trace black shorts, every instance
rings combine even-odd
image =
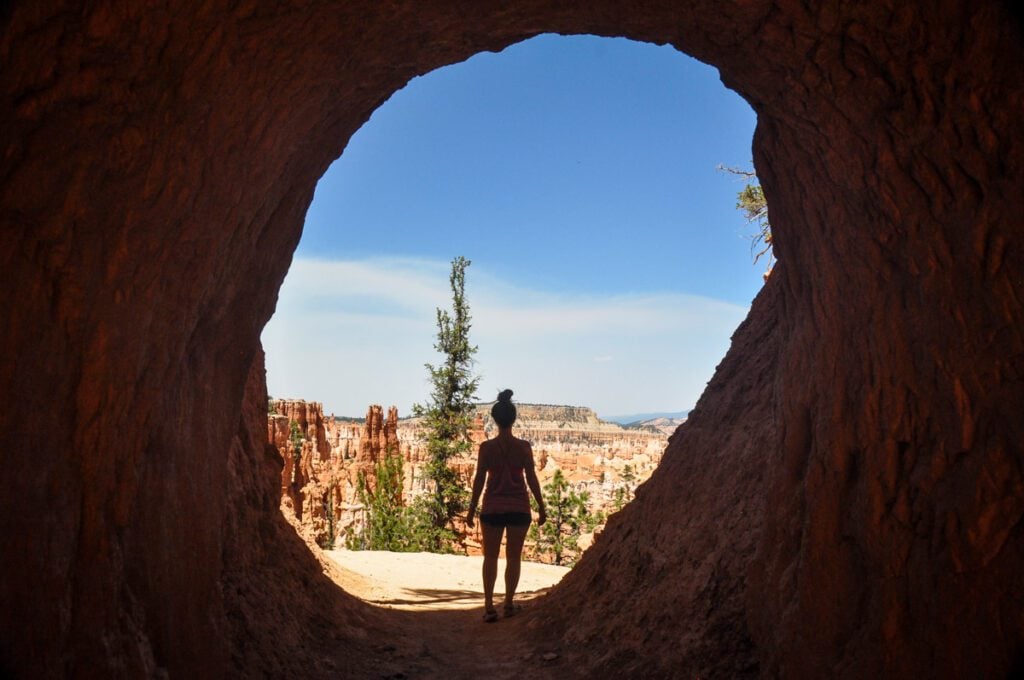
[[[482,523],[492,527],[528,527],[532,520],[530,513],[522,512],[506,512],[502,513],[484,513],[479,516]]]

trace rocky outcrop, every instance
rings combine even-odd
[[[762,670],[754,641],[747,626],[746,573],[762,536],[772,447],[779,427],[773,418],[758,417],[766,409],[770,414],[775,403],[774,364],[779,350],[776,313],[769,290],[764,290],[747,320],[736,331],[730,351],[685,425],[672,436],[659,469],[621,512],[611,516],[605,529],[544,605],[544,615],[552,618],[537,638],[559,629],[570,664],[579,663],[611,677],[678,677],[681,669],[700,669],[714,677],[733,678],[756,676]],[[624,572],[637,575],[626,589],[616,582]],[[594,639],[607,641],[597,649],[588,642]],[[655,647],[658,654],[643,653]],[[587,607],[574,606],[584,600]]]
[[[425,430],[418,418],[399,420],[396,407],[389,407],[386,419],[381,405],[370,405],[361,426],[349,419],[324,416],[321,403],[296,400],[272,400],[267,424],[271,443],[284,454],[285,464],[281,474],[282,510],[293,516],[304,537],[326,547],[343,545],[347,533],[360,531],[366,517],[356,489],[361,474],[372,489],[376,482],[375,466],[388,451],[403,458],[403,493],[406,504],[432,491],[424,470],[428,459]],[[659,432],[627,429],[619,425],[601,421],[591,409],[583,407],[519,404],[515,434],[533,444],[539,479],[543,485],[560,469],[574,491],[588,493],[590,511],[608,514],[632,497],[635,487],[647,479],[659,463],[667,438]],[[497,434],[497,427],[489,417],[489,406],[478,406],[470,436],[475,445]],[[468,455],[451,460],[451,465],[469,488],[476,463],[475,447]],[[472,555],[479,551],[479,528],[469,529],[457,520],[457,533]]]
[[[245,409],[229,449],[227,485],[231,491],[224,529],[224,547],[234,558],[221,575],[225,617],[229,638],[246,642],[230,648],[228,659],[221,660],[224,675],[249,678],[318,675],[368,676],[381,672],[380,660],[374,658],[373,645],[388,632],[372,608],[340,591],[328,575],[333,568],[329,560],[310,552],[310,546],[300,538],[302,526],[287,523],[287,517],[278,511],[280,500],[279,482],[284,462],[278,448],[267,441],[266,392],[262,355],[251,368],[245,392]],[[318,414],[314,404],[291,402],[280,407],[310,433],[317,433]],[[288,604],[277,609],[274,616],[267,616],[267,600]]]
[[[352,421],[324,417],[321,403],[298,400],[275,400],[270,402],[268,417],[269,443],[284,453],[285,465],[281,472],[281,502],[283,511],[293,517],[304,537],[324,547],[332,547],[343,542],[346,531],[360,520],[362,507],[356,493],[359,476],[364,475],[371,488],[375,483],[375,465],[389,451],[399,452],[397,409],[391,407],[385,420],[381,405],[371,405],[361,425]]]
[[[668,436],[672,434],[686,421],[686,417],[659,417],[628,424],[627,427],[660,432]]]
[[[249,376],[318,178],[377,106],[416,75],[543,32],[608,34],[675,46],[714,66],[759,114],[752,155],[769,203],[778,264],[708,391],[631,509],[611,524],[560,592],[588,594],[586,612],[568,626],[545,623],[582,601],[559,593],[535,610],[539,636],[602,644],[573,668],[582,674],[623,670],[638,675],[840,677],[1005,677],[1024,668],[1024,491],[1024,365],[1022,228],[1024,172],[1024,43],[1019,5],[999,0],[881,3],[809,3],[786,0],[549,3],[197,2],[166,8],[129,3],[40,1],[6,4],[0,14],[0,286],[0,394],[17,407],[0,410],[5,455],[0,472],[0,671],[25,677],[243,674],[261,654],[279,660],[272,673],[311,677],[340,674],[304,656],[304,639],[265,636],[280,616],[307,625],[361,662],[360,625],[344,615],[323,622],[302,593],[309,573],[282,564],[291,549],[259,490],[268,464],[258,446],[231,444],[247,424],[265,423],[265,404],[245,397]],[[255,562],[266,566],[259,597],[231,585],[227,574]],[[615,621],[616,637],[597,636]]]
[[[630,499],[634,489],[651,475],[660,462],[668,437],[660,432],[625,428],[615,423],[601,421],[592,409],[584,407],[517,404],[518,416],[514,430],[516,435],[532,443],[539,477],[542,485],[548,482],[557,470],[561,470],[575,491],[589,493],[590,509],[607,513],[616,509],[616,491],[622,488]],[[487,414],[489,407],[479,409],[485,436],[496,436],[497,427]]]

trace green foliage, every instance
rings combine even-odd
[[[456,548],[456,532],[449,526],[438,527],[435,523],[434,506],[431,497],[421,496],[413,501],[408,510],[410,533],[409,551],[426,551],[453,554],[459,552]]]
[[[628,464],[623,467],[620,477],[627,485],[627,487],[635,482],[636,476],[633,469],[631,465]]]
[[[547,521],[543,526],[531,525],[528,535],[536,543],[538,554],[549,555],[555,565],[562,565],[564,560],[573,565],[579,556],[578,541],[581,534],[585,531],[589,532],[605,520],[603,513],[590,513],[587,507],[590,495],[586,492],[577,493],[571,489],[561,470],[556,470],[550,482],[543,487],[544,496],[547,513]]]
[[[291,477],[291,481],[294,485],[298,478],[298,472],[301,460],[302,443],[305,439],[297,422],[293,420],[289,420],[289,441],[292,447],[293,464]]]
[[[606,523],[607,519],[607,516],[602,510],[595,513],[588,513],[584,518],[584,531],[588,533],[593,533],[596,529],[598,527]]]
[[[335,546],[334,499],[335,484],[331,484],[326,493],[321,499],[323,513],[327,523],[327,530],[325,534],[316,536],[317,543],[323,550],[333,550]]]
[[[399,455],[390,453],[375,465],[376,484],[372,489],[363,472],[359,474],[357,484],[357,497],[364,507],[366,512],[363,530],[358,534],[350,530],[346,537],[346,548],[357,550],[382,550],[398,552],[412,552],[430,550],[436,545],[446,546],[454,542],[454,533],[449,530],[435,527],[428,505],[419,500],[408,506],[403,502],[403,461]]]
[[[273,397],[268,394],[267,401],[267,411],[268,415],[273,415],[277,414],[277,412]]]
[[[612,501],[614,509],[617,513],[623,506],[631,500],[633,487],[637,478],[632,466],[627,464],[623,468],[619,476],[624,483],[622,486],[617,486],[614,488]]]
[[[359,472],[357,483],[357,497],[364,507],[366,512],[365,522],[360,547],[372,550],[401,550],[402,545],[406,542],[408,533],[402,495],[403,485],[402,459],[399,455],[388,455],[375,465],[376,488],[370,488],[364,472]]]
[[[616,512],[622,509],[628,501],[627,495],[629,490],[624,486],[619,487],[616,487],[613,493],[613,506]]]
[[[442,537],[450,533],[451,519],[465,510],[469,495],[466,482],[450,466],[449,460],[472,451],[472,444],[468,432],[472,419],[474,398],[479,380],[473,373],[473,356],[478,349],[469,343],[470,313],[465,297],[465,269],[472,263],[461,256],[453,259],[450,277],[452,296],[452,311],[437,309],[437,339],[434,348],[445,357],[444,362],[437,366],[426,364],[431,385],[430,399],[425,405],[415,404],[413,410],[415,415],[423,418],[428,455],[424,473],[434,486],[433,496],[423,501],[437,531],[434,549],[441,550],[446,544]]]
[[[766,280],[771,272],[775,262],[772,235],[769,219],[766,199],[755,173],[727,166],[719,165],[720,170],[742,177],[746,183],[744,187],[737,195],[737,202],[735,207],[742,212],[746,220],[755,227],[755,232],[752,237],[751,250],[754,264],[763,256],[767,256],[767,266],[764,276]]]

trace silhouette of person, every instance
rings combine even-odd
[[[485,598],[484,622],[497,622],[498,616],[493,603],[494,587],[497,575],[497,564],[503,533],[506,533],[506,555],[504,617],[513,616],[518,610],[514,598],[520,575],[522,550],[531,519],[528,489],[533,495],[539,508],[538,524],[543,525],[546,520],[546,511],[535,469],[531,443],[513,436],[512,426],[517,416],[515,405],[511,401],[513,391],[508,389],[501,392],[491,410],[491,414],[500,431],[494,439],[481,442],[469,510],[466,524],[473,526],[477,502],[486,486],[480,517],[483,539],[484,559],[482,572]]]

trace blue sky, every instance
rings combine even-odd
[[[359,416],[369,403],[396,404],[403,414],[429,394],[423,364],[440,360],[433,351],[434,307],[448,305],[448,262],[459,254],[473,261],[466,278],[483,400],[507,385],[525,402],[587,404],[603,415],[690,409],[728,346],[728,339],[761,286],[762,267],[751,265],[749,228],[733,206],[741,183],[716,169],[717,164],[748,166],[755,117],[748,105],[719,82],[716,71],[668,47],[592,37],[541,36],[496,54],[486,53],[415,79],[378,109],[320,181],[276,313],[264,332],[271,394],[323,401],[328,412]]]

